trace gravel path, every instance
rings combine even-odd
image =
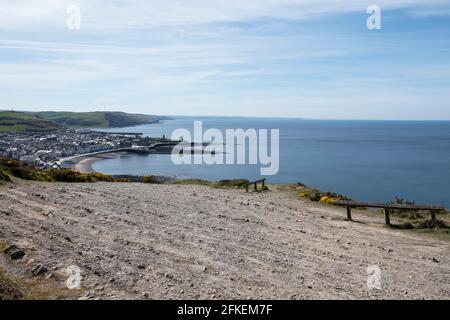
[[[0,239],[19,245],[28,255],[14,263],[28,267],[37,262],[41,262],[54,272],[62,272],[68,265],[78,265],[82,271],[82,289],[101,299],[212,299],[226,298],[231,299],[261,298],[280,299],[362,299],[373,298],[392,299],[450,298],[450,243],[406,231],[391,230],[383,226],[382,218],[355,217],[364,223],[346,222],[344,210],[301,201],[288,192],[276,191],[248,194],[241,190],[227,190],[198,186],[152,185],[133,183],[64,184],[58,183],[19,182],[13,185],[0,185]],[[381,290],[367,290],[367,266],[378,265],[381,270]]]

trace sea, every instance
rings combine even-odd
[[[396,197],[422,204],[439,204],[450,208],[450,121],[400,121],[310,120],[294,118],[197,117],[188,117],[180,116],[160,121],[159,123],[123,128],[100,129],[104,131],[117,132],[139,132],[151,137],[170,137],[175,129],[186,129],[193,133],[194,121],[202,121],[204,131],[210,128],[220,129],[225,135],[225,129],[279,129],[279,171],[276,175],[266,176],[268,183],[300,183],[326,191],[341,193],[355,200],[380,202],[393,201]],[[98,161],[93,164],[93,169],[107,174],[152,175],[163,175],[182,179],[197,178],[213,181],[242,178],[253,180],[262,178],[259,165],[222,164],[177,165],[172,162],[170,155],[146,155],[130,153],[121,153],[112,158]]]

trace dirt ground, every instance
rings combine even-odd
[[[370,299],[450,299],[450,242],[408,231],[393,230],[384,226],[382,217],[369,217],[356,212],[353,217],[361,222],[347,222],[343,209],[303,201],[284,191],[270,191],[262,193],[246,193],[242,190],[226,190],[200,186],[123,183],[70,184],[60,183],[18,182],[0,186],[0,239],[23,249],[27,253],[23,259],[12,261],[2,253],[0,263],[4,269],[19,276],[30,276],[30,269],[37,263],[43,263],[50,271],[38,277],[51,276],[64,287],[66,267],[74,265],[81,269],[81,288],[75,296],[105,299]],[[367,286],[368,275],[367,268],[375,265],[379,267],[381,289],[369,290]]]

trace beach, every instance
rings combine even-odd
[[[275,175],[265,177],[271,183],[282,184],[299,182],[326,191],[338,192],[354,199],[371,202],[386,202],[393,201],[398,197],[421,204],[429,204],[442,205],[450,208],[450,199],[446,190],[450,190],[450,148],[448,148],[450,133],[450,122],[378,121],[345,121],[261,118],[212,117],[174,117],[173,119],[154,125],[144,125],[132,128],[137,132],[142,132],[143,136],[156,137],[169,136],[179,128],[185,128],[194,134],[194,121],[202,121],[204,130],[217,129],[224,133],[227,129],[279,129],[279,172]],[[210,181],[245,178],[251,181],[261,179],[260,170],[262,164],[253,165],[249,164],[219,165],[198,164],[194,165],[175,165],[167,155],[148,155],[120,157],[95,163],[96,171],[111,175],[131,175],[140,176],[148,174],[189,178],[198,178]],[[115,132],[130,131],[130,128],[114,129]]]
[[[86,156],[81,156],[71,160],[72,163],[66,163],[61,166],[64,168],[69,168],[76,171],[83,173],[95,173],[96,171],[92,168],[92,164],[96,162],[97,161],[107,159],[111,159],[115,157],[115,153],[103,153],[105,154],[101,154]]]

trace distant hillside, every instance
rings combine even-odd
[[[97,128],[120,127],[133,126],[156,122],[160,119],[155,116],[139,114],[130,114],[122,112],[87,112],[83,113],[67,112],[38,112],[34,114],[43,119],[50,120],[64,127],[79,128]]]
[[[69,112],[20,112],[0,111],[0,132],[23,131],[35,131],[39,132],[46,131],[53,131],[62,127],[77,128],[98,128],[121,127],[133,126],[157,122],[160,118],[156,116],[137,114],[130,114],[122,112],[87,112],[83,113]]]
[[[41,132],[54,131],[60,128],[60,127],[57,123],[44,119],[38,117],[31,113],[17,112],[0,112],[0,132],[27,131],[37,132]]]

